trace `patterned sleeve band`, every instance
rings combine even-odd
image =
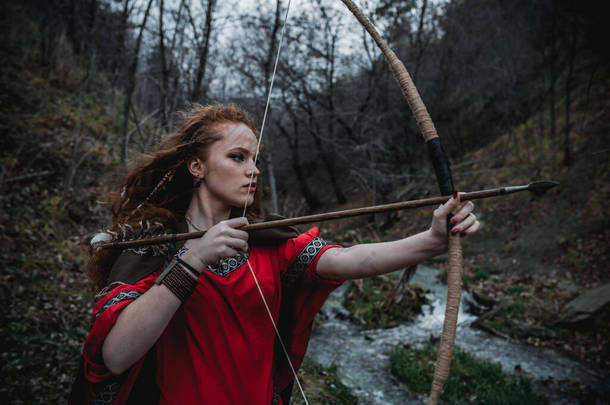
[[[328,243],[321,237],[315,237],[304,247],[295,260],[288,268],[282,278],[282,281],[284,288],[290,287],[296,284],[299,279],[300,279],[307,268],[315,259],[319,253]]]
[[[108,300],[93,317],[92,323],[105,311],[112,306],[120,302],[127,300],[134,300],[140,296],[142,292],[135,290],[128,290],[119,292],[116,296]]]

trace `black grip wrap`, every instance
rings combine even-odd
[[[428,150],[435,172],[440,189],[441,195],[452,195],[455,191],[455,190],[450,169],[449,161],[438,137],[436,137],[427,142]]]

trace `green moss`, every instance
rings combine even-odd
[[[344,304],[358,322],[369,328],[380,327],[388,328],[397,326],[405,322],[411,321],[416,315],[421,313],[421,307],[425,302],[424,292],[421,288],[410,285],[404,293],[400,302],[395,303],[393,299],[395,284],[389,277],[373,277],[350,283],[344,297]]]
[[[495,330],[506,334],[514,338],[518,339],[523,336],[519,331],[515,329],[517,325],[516,321],[531,323],[559,332],[560,328],[555,327],[554,324],[556,317],[550,306],[543,303],[533,301],[530,297],[522,295],[523,290],[523,286],[515,285],[508,289],[512,297],[500,303],[496,314],[490,319],[484,322],[485,324]]]
[[[493,404],[502,405],[517,404],[521,405],[534,404],[548,404],[548,398],[533,391],[531,384],[526,378],[507,375],[503,373],[499,364],[486,360],[478,358],[469,353],[457,348],[454,353],[449,377],[440,398],[446,403],[455,404]],[[437,352],[437,348],[427,343],[422,349],[403,348],[397,348],[391,353],[390,364],[392,374],[406,385],[410,391],[418,393],[428,393],[431,385]]]
[[[349,388],[340,381],[337,375],[337,368],[333,365],[327,368],[320,365],[306,356],[299,372],[303,387],[306,393],[309,403],[325,405],[353,405],[358,403],[356,398]],[[291,404],[296,405],[305,404],[298,388],[295,384],[292,394]]]
[[[498,331],[506,332],[510,335],[515,335],[512,333],[513,325],[512,320],[521,319],[526,305],[526,300],[521,297],[516,297],[518,298],[505,301],[501,303],[497,313],[489,322],[489,326]]]

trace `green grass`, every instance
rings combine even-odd
[[[485,280],[489,279],[490,275],[488,270],[481,268],[475,268],[474,271],[474,281]]]
[[[448,273],[446,269],[442,269],[439,276],[441,283],[446,285],[447,283]]]
[[[507,291],[510,295],[517,296],[526,291],[526,290],[525,286],[518,284],[511,286]]]
[[[503,373],[499,364],[486,360],[478,358],[467,352],[455,348],[450,373],[440,400],[450,404],[482,404],[509,405],[548,404],[548,399],[544,396],[534,392],[530,382],[524,377],[507,375]],[[407,386],[411,392],[422,393],[428,393],[432,382],[434,364],[436,360],[437,348],[428,343],[422,348],[418,349],[397,347],[390,355],[390,365],[392,374]]]
[[[485,280],[489,279],[490,275],[487,269],[480,268],[476,267],[473,269],[474,273],[472,276],[463,276],[462,281],[465,289],[469,289],[470,285],[479,281]],[[445,272],[441,276],[441,280],[446,284],[447,275],[446,270],[442,270]]]

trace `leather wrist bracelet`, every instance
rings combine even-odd
[[[198,283],[197,279],[190,274],[190,270],[188,270],[184,267],[176,260],[173,260],[157,279],[154,284],[160,285],[163,284],[176,296],[184,303],[190,296],[195,289]]]
[[[198,278],[199,276],[199,272],[193,267],[189,264],[182,260],[180,257],[176,256],[175,259],[175,260],[187,270],[191,272],[195,278]]]

